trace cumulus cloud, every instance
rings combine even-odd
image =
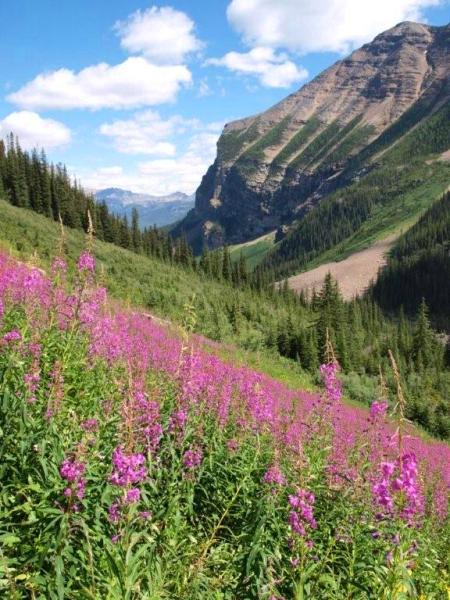
[[[297,67],[284,53],[276,53],[272,48],[266,47],[256,47],[245,53],[233,52],[229,52],[221,58],[217,59],[209,59],[206,64],[218,66],[223,66],[235,72],[242,74],[256,76],[259,80],[261,84],[267,87],[284,88],[289,87],[293,84],[307,77],[308,73],[305,69]]]
[[[183,65],[156,65],[141,57],[131,57],[121,63],[113,66],[103,63],[90,66],[76,73],[71,70],[63,68],[46,74],[41,74],[17,91],[7,96],[8,100],[24,108],[31,109],[62,109],[85,108],[94,110],[104,108],[123,109],[174,101],[181,86],[190,85],[192,80],[190,71]]]
[[[187,193],[193,193],[200,183],[202,177],[215,157],[218,134],[205,131],[193,136],[186,151],[176,158],[172,159],[157,159],[140,163],[139,168],[140,174],[152,189],[160,190],[156,193],[168,194],[178,189]]]
[[[167,156],[174,156],[176,152],[176,147],[173,142],[167,139],[174,135],[183,133],[189,129],[196,128],[200,125],[198,119],[185,119],[178,115],[174,115],[167,119],[163,120],[156,111],[149,110],[134,114],[132,118],[103,124],[100,128],[100,133],[112,139],[115,148],[120,152],[131,154],[149,154]]]
[[[137,163],[135,168],[127,170],[117,166],[103,167],[91,172],[79,172],[83,185],[91,189],[100,189],[110,187],[119,187],[142,193],[147,193],[155,195],[165,195],[177,191],[181,191],[190,194],[195,191],[208,167],[214,161],[216,150],[216,145],[223,123],[210,123],[192,135],[185,150],[172,158],[158,158]]]
[[[64,145],[70,142],[71,138],[71,130],[62,123],[52,119],[46,118],[42,118],[39,114],[29,111],[18,111],[10,114],[0,121],[0,139],[12,132],[18,137],[22,148],[29,149],[36,147],[42,147],[49,149]]]
[[[187,55],[201,49],[203,45],[195,35],[194,28],[194,22],[184,13],[169,7],[159,7],[153,6],[146,10],[133,13],[127,20],[116,23],[115,28],[121,39],[121,47],[132,53],[143,54],[153,62],[160,64],[177,64],[182,62]]]
[[[372,39],[375,35],[404,20],[424,20],[423,9],[440,4],[444,0],[379,0],[375,1],[347,0],[232,0],[227,9],[228,20],[250,46],[266,46],[276,48],[283,48],[300,53],[330,51],[345,53]]]

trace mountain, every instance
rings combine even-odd
[[[381,34],[346,58],[337,62],[303,87],[263,113],[227,124],[218,142],[216,160],[204,176],[196,194],[195,207],[175,230],[176,234],[184,232],[198,251],[206,241],[210,247],[244,242],[277,229],[279,239],[331,194],[365,178],[378,167],[382,157],[410,132],[445,106],[450,97],[450,26],[436,27],[406,21]],[[427,150],[431,153],[449,148],[446,138]]]
[[[155,225],[162,226],[170,224],[183,219],[194,204],[194,197],[181,192],[177,192],[164,196],[154,196],[147,194],[140,194],[118,188],[108,188],[93,193],[97,202],[105,202],[111,212],[131,218],[133,208],[137,209],[140,219],[140,223],[143,227]]]

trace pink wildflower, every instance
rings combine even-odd
[[[77,265],[80,272],[85,271],[89,271],[87,272],[93,273],[95,269],[95,259],[86,249],[79,257]]]
[[[21,333],[17,330],[12,330],[3,335],[3,340],[6,342],[10,342],[19,341],[23,338],[22,337]]]
[[[316,529],[317,525],[313,512],[315,500],[315,497],[313,493],[307,490],[299,489],[295,494],[289,496],[289,503],[293,510],[290,511],[288,519],[289,524],[293,532],[301,537],[305,537],[307,532],[307,528]]]
[[[141,454],[124,454],[122,449],[119,445],[113,452],[112,462],[113,462],[114,469],[109,479],[112,484],[118,486],[123,487],[143,481],[147,474],[147,470],[143,465],[145,462],[145,457]]]
[[[278,465],[274,464],[269,467],[269,468],[266,472],[263,477],[263,483],[280,486],[285,485],[286,481]]]
[[[342,386],[340,381],[337,377],[337,373],[339,369],[339,365],[335,362],[320,365],[320,370],[325,388],[325,391],[328,402],[332,405],[338,404],[342,397]]]
[[[60,476],[70,484],[63,492],[65,497],[70,498],[75,497],[79,500],[83,499],[85,492],[85,482],[84,475],[86,468],[85,463],[78,461],[74,458],[66,458],[60,466]],[[72,510],[75,508],[72,505]]]
[[[197,467],[201,464],[203,457],[203,452],[201,448],[191,447],[184,453],[183,458],[183,465],[189,469],[193,469]]]

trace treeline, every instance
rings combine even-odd
[[[260,291],[267,287],[270,281],[270,273],[249,273],[244,258],[235,263],[231,261],[228,247],[214,252],[205,250],[199,260],[195,257],[192,249],[184,236],[174,239],[164,230],[154,227],[140,228],[138,210],[133,209],[131,220],[124,216],[119,216],[110,212],[105,202],[97,203],[91,194],[86,193],[76,180],[71,182],[66,166],[59,164],[55,165],[48,162],[44,151],[33,150],[28,152],[21,149],[19,141],[11,133],[6,140],[6,144],[0,139],[0,197],[4,197],[15,206],[30,209],[45,216],[61,222],[66,226],[87,232],[89,225],[88,212],[91,218],[95,235],[98,239],[144,255],[151,256],[202,273],[206,276],[238,286],[247,286]]]
[[[326,340],[328,335],[344,373],[346,387],[353,397],[363,402],[370,402],[370,397],[378,393],[374,384],[380,372],[389,373],[388,350],[392,351],[399,365],[408,399],[407,416],[437,436],[445,438],[450,437],[450,413],[448,402],[450,395],[450,342],[447,347],[439,340],[431,326],[426,303],[422,300],[413,319],[408,319],[401,309],[397,320],[387,319],[377,303],[369,298],[357,299],[345,303],[336,284],[329,273],[320,292],[308,300],[303,298],[304,306],[315,316],[311,324],[295,322],[295,303],[293,309],[284,321],[278,323],[276,329],[268,334],[267,345],[276,347],[279,353],[298,362],[313,373],[326,358]],[[285,285],[282,293],[288,304],[294,293]]]
[[[66,226],[87,231],[89,225],[88,218],[88,210],[91,216],[96,235],[100,240],[110,242],[131,250],[137,244],[144,244],[144,238],[149,235],[138,231],[138,222],[136,217],[131,224],[127,219],[110,213],[105,203],[97,204],[91,194],[85,192],[76,180],[72,182],[65,166],[61,164],[54,165],[48,162],[44,150],[40,152],[36,149],[29,152],[22,150],[19,142],[11,133],[6,140],[6,144],[0,139],[0,194],[15,206],[32,210],[56,221],[60,220]],[[149,237],[154,237],[151,231]],[[146,239],[145,244],[151,241]]]
[[[371,291],[373,297],[381,307],[389,311],[397,311],[402,307],[408,315],[414,314],[422,299],[426,300],[433,322],[436,327],[450,331],[450,193],[445,193],[441,199],[430,207],[413,227],[400,237],[390,253],[387,264],[380,273]]]
[[[253,278],[248,273],[243,259],[236,264],[231,263],[228,249],[213,253],[205,252],[199,261],[195,258],[192,249],[184,237],[174,240],[164,231],[155,227],[140,229],[138,212],[134,208],[130,223],[126,216],[119,216],[110,212],[105,202],[97,203],[91,194],[86,193],[76,180],[71,182],[66,166],[59,164],[55,165],[48,162],[44,151],[39,152],[35,149],[30,152],[22,150],[19,142],[11,133],[6,140],[6,144],[0,139],[0,196],[5,198],[15,206],[32,210],[57,221],[61,220],[64,225],[76,229],[88,230],[89,224],[88,213],[90,214],[95,234],[99,240],[115,244],[126,249],[171,262],[195,270],[199,269],[207,276],[241,285],[253,285]],[[263,280],[258,276],[254,281],[259,290],[263,287]]]

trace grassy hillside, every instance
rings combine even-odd
[[[296,364],[281,357],[275,352],[264,351],[264,343],[269,329],[287,318],[288,309],[277,302],[259,297],[246,290],[230,290],[229,286],[159,260],[139,255],[111,244],[96,241],[94,250],[99,266],[101,280],[113,297],[135,306],[141,306],[153,314],[178,322],[183,322],[187,314],[186,305],[193,304],[196,315],[196,331],[214,340],[236,344],[241,347],[239,360],[254,365],[270,375],[275,375],[293,387],[312,387],[311,377]],[[31,211],[17,208],[0,199],[0,246],[27,262],[33,254],[37,264],[48,268],[60,245],[60,228],[56,223]],[[65,246],[67,255],[73,264],[85,245],[86,237],[81,231],[65,228]],[[240,306],[239,323],[231,324],[230,305]],[[235,350],[220,349],[230,357],[237,355]],[[300,315],[299,319],[306,323],[307,315]]]
[[[0,596],[9,600],[265,600],[276,598],[318,600],[444,598],[447,584],[448,531],[447,506],[449,446],[418,438],[404,422],[401,402],[393,424],[386,418],[387,403],[381,398],[373,402],[370,413],[343,405],[339,369],[333,361],[322,366],[323,394],[294,391],[257,372],[220,361],[197,344],[187,348],[182,339],[137,311],[117,306],[95,284],[95,261],[85,252],[76,272],[75,286],[66,285],[64,261],[52,279],[0,254],[0,343],[0,435]],[[406,434],[395,444],[397,426]]]
[[[246,261],[248,268],[252,269],[261,263],[268,251],[274,247],[275,232],[272,232],[250,242],[230,246],[230,256],[232,261],[238,261],[241,255],[242,254]]]

